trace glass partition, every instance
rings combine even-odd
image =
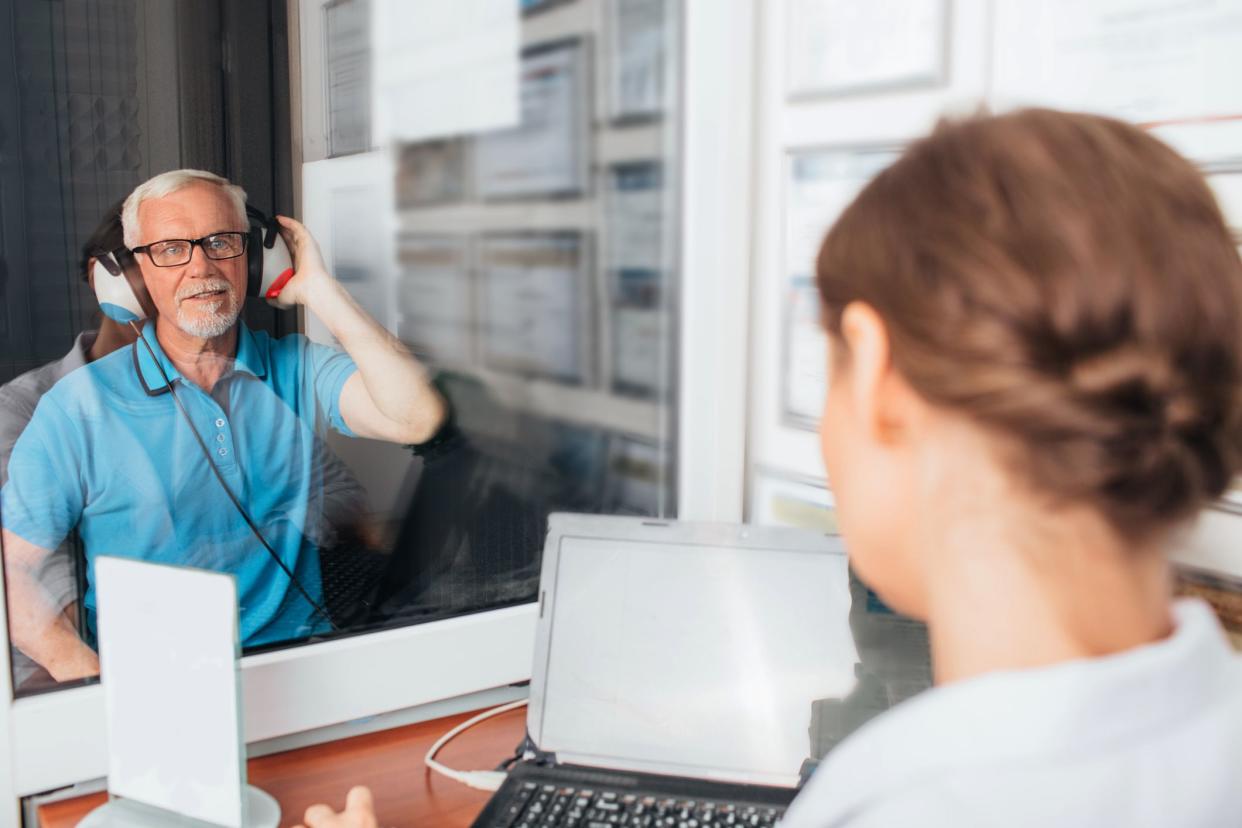
[[[69,85],[24,79],[12,92],[17,105],[47,116],[22,137],[28,161],[16,174],[26,190],[29,226],[5,237],[6,288],[3,483],[4,558],[17,695],[90,680],[97,670],[93,565],[104,554],[232,572],[240,594],[242,647],[257,652],[533,601],[549,511],[675,515],[675,376],[680,4],[637,0],[477,3],[481,19],[425,19],[421,28],[400,25],[406,3],[305,0],[294,5],[300,58],[290,72],[300,98],[299,210],[239,177],[240,155],[196,156],[186,148],[228,138],[219,112],[173,129],[144,129],[161,105],[153,90],[170,66],[151,39],[159,25],[184,33],[202,4],[185,3],[162,14],[148,4],[119,3],[100,19],[123,57],[95,76],[86,69],[108,44],[75,42],[71,23],[26,9],[68,65]],[[201,167],[247,186],[250,207],[295,213],[309,226],[332,280],[307,288],[305,248],[284,302],[298,312],[297,332],[286,332],[249,285],[271,229],[243,217],[220,184],[193,178],[148,194],[132,214],[120,215],[120,200],[148,177],[180,167]],[[439,72],[479,70],[478,49],[496,102],[470,125],[402,102],[445,92],[412,68],[440,25]],[[121,281],[135,287],[146,319],[112,319],[96,311]],[[42,168],[29,160],[37,141],[60,148]],[[43,216],[28,209],[42,185],[56,197]],[[28,45],[17,51],[19,66],[45,61]],[[37,280],[29,277],[36,255],[55,263]],[[90,189],[76,164],[89,151]],[[185,108],[186,88],[167,90]],[[269,176],[282,176],[276,151]]]

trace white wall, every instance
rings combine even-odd
[[[807,206],[791,185],[791,158],[818,150],[861,150],[895,148],[925,133],[941,114],[969,112],[984,104],[994,109],[1027,103],[1097,110],[1143,122],[1175,122],[1153,129],[1202,164],[1229,220],[1242,237],[1242,128],[1236,118],[1216,125],[1197,123],[1195,114],[1233,115],[1242,110],[1242,28],[1210,4],[1173,6],[1153,0],[1129,0],[1107,4],[1078,4],[1061,0],[912,0],[900,4],[840,3],[827,0],[772,0],[758,4],[757,83],[753,229],[746,480],[748,491],[747,515],[752,521],[794,505],[804,520],[820,521],[807,506],[827,507],[830,497],[813,423],[796,423],[783,413],[784,381],[790,366],[792,275],[810,268],[805,254],[789,237]],[[816,13],[849,8],[887,19],[868,49],[875,53],[905,30],[904,54],[937,44],[944,54],[939,78],[812,93],[797,89],[799,43],[831,51],[834,41],[816,29]],[[1181,545],[1179,560],[1219,571],[1242,573],[1242,514],[1213,510]],[[1117,52],[1112,63],[1102,59],[1099,45],[1077,52],[1062,39],[1110,29]],[[829,226],[838,208],[829,197],[820,205],[822,226]],[[943,28],[902,29],[920,14]],[[822,364],[799,366],[802,378],[825,370]],[[847,39],[862,44],[870,31],[861,26]],[[840,17],[829,21],[840,30],[855,24]],[[1135,96],[1135,78],[1147,85],[1143,96]],[[1125,7],[1143,14],[1106,16]],[[1192,107],[1220,108],[1222,112],[1200,112]],[[885,59],[900,64],[900,52]]]

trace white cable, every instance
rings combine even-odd
[[[504,771],[484,770],[462,771],[445,766],[434,758],[438,751],[459,734],[479,723],[491,718],[526,705],[528,700],[522,699],[487,710],[456,726],[442,736],[433,744],[424,757],[425,765],[432,770],[458,782],[479,790],[494,791],[499,788],[506,776]]]

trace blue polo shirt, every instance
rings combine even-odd
[[[95,610],[94,561],[104,554],[225,571],[236,576],[244,647],[303,637],[328,626],[258,541],[219,484],[146,348],[137,342],[67,375],[44,396],[12,452],[7,483],[0,492],[0,510],[5,528],[50,551],[76,526],[86,549],[88,587],[83,599],[92,636]],[[314,541],[323,505],[322,433],[329,427],[352,436],[339,411],[341,387],[357,368],[348,354],[295,335],[275,339],[240,324],[235,364],[210,393],[182,377],[158,344],[152,323],[142,333],[166,373],[213,462],[270,545],[315,601],[323,603],[318,556]]]

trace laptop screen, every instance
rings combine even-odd
[[[811,750],[812,702],[846,696],[855,685],[856,651],[849,624],[850,593],[845,555],[838,544],[820,536],[813,552],[804,541],[798,549],[563,537],[555,563],[554,597],[544,621],[549,636],[536,742],[563,762],[732,781],[792,785]]]

